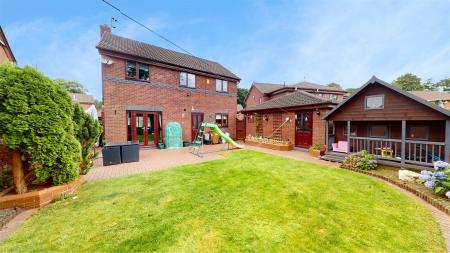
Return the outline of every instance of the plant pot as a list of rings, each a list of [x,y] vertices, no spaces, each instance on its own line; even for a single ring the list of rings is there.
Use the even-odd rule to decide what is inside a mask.
[[[158,143],[158,149],[165,149],[165,144],[163,143]]]
[[[189,147],[191,144],[189,141],[183,141],[183,147]]]
[[[309,154],[314,157],[318,157],[322,155],[322,153],[320,149],[309,149]]]

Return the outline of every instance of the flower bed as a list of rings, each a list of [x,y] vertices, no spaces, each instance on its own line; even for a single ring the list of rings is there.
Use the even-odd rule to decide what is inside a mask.
[[[75,180],[67,184],[55,186],[22,194],[18,194],[8,195],[0,197],[0,209],[4,209],[17,207],[27,209],[29,209],[41,207],[49,203],[60,196],[64,194],[69,194],[74,192],[84,181],[84,177],[80,176]]]
[[[254,146],[258,146],[270,149],[282,151],[289,151],[293,149],[293,144],[288,141],[278,140],[260,137],[256,137],[248,135],[245,140],[245,144]]]

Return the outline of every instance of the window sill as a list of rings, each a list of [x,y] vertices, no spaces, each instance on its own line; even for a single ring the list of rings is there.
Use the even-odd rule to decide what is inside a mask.
[[[196,87],[191,87],[184,85],[179,85],[179,87],[181,87],[191,89],[196,89]]]

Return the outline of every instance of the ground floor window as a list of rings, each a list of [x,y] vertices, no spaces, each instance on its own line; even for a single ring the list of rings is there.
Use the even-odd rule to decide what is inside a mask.
[[[409,139],[424,140],[428,140],[429,136],[429,130],[428,126],[420,125],[410,125],[412,126],[407,126],[407,138]]]
[[[215,120],[216,124],[220,127],[228,127],[228,114],[224,113],[216,113],[215,118]]]
[[[387,138],[389,135],[389,130],[387,125],[372,125],[369,127],[369,131],[370,137],[381,138]]]
[[[356,125],[351,125],[350,128],[350,136],[352,136],[356,137],[357,135],[357,129]],[[344,125],[343,130],[343,135],[346,139],[347,137],[347,125]]]

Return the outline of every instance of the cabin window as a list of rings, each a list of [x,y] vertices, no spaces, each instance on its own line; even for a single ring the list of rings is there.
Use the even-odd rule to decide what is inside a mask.
[[[388,136],[388,126],[386,125],[371,125],[369,129],[369,131],[370,137],[381,138],[387,138]]]
[[[127,62],[126,73],[127,71],[127,77],[130,78],[135,79],[136,77],[136,62]]]
[[[222,80],[220,79],[216,79],[216,91],[221,92],[228,92],[228,81]]]
[[[216,113],[215,118],[216,124],[220,127],[228,127],[228,114],[224,113]]]
[[[409,139],[424,140],[428,140],[429,136],[429,130],[428,126],[418,125],[412,125],[407,127],[407,138]]]
[[[180,72],[180,86],[186,86],[191,88],[195,88],[195,80],[196,78],[194,74],[192,74],[184,72]]]
[[[350,128],[350,136],[352,136],[356,137],[357,135],[357,129],[356,125],[351,125]],[[343,130],[343,135],[346,139],[347,137],[347,125],[344,125]]]
[[[335,133],[335,126],[333,121],[328,121],[328,134],[330,135],[334,135]]]
[[[365,108],[366,110],[377,109],[383,109],[384,107],[384,95],[374,95],[372,96],[366,96],[365,99]]]

